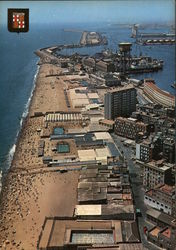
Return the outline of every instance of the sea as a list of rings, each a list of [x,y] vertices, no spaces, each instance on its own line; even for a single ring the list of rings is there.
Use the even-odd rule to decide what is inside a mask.
[[[141,54],[164,60],[164,70],[153,73],[149,73],[133,76],[132,78],[142,79],[145,78],[153,78],[159,87],[167,91],[172,92],[171,84],[173,84],[175,77],[175,46],[166,45],[144,46],[135,45],[135,40],[131,36],[131,28],[119,26],[118,24],[107,23],[79,24],[49,24],[31,25],[28,33],[11,33],[8,31],[6,26],[0,26],[0,110],[0,170],[5,174],[7,173],[9,168],[15,151],[18,134],[22,126],[23,121],[27,114],[30,102],[35,85],[35,82],[38,70],[37,61],[38,63],[38,58],[34,53],[34,51],[40,48],[60,44],[78,44],[81,36],[80,30],[95,31],[100,32],[108,38],[108,45],[84,48],[82,49],[75,49],[66,52],[67,54],[78,52],[82,54],[94,54],[108,48],[117,51],[119,42],[126,42],[128,41],[133,43],[132,52],[133,55],[139,55]],[[144,32],[168,32],[168,28],[163,27],[153,30],[146,28]]]

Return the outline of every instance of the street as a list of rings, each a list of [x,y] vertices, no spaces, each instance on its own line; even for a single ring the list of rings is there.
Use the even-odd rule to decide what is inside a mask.
[[[113,138],[115,143],[119,150],[119,151],[123,152],[124,157],[127,161],[130,177],[132,187],[134,202],[136,209],[140,209],[142,216],[138,217],[139,233],[140,231],[141,240],[143,244],[146,249],[154,250],[161,249],[154,245],[149,243],[143,231],[144,226],[147,226],[148,229],[152,229],[153,225],[145,221],[147,207],[144,203],[144,189],[142,183],[142,176],[141,178],[142,171],[141,167],[135,164],[134,163],[131,159],[135,154],[135,149],[130,148],[132,147],[127,147],[123,145],[123,142],[121,142],[122,137],[120,137],[114,134],[111,134],[112,138]]]

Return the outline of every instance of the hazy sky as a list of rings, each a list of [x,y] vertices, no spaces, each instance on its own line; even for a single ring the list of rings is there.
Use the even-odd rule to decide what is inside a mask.
[[[12,1],[0,1],[0,23],[7,24],[7,8],[29,8],[30,12],[30,23],[64,23],[105,22],[124,23],[128,23],[163,22],[174,22],[175,8],[175,0],[142,0],[104,1],[100,1],[95,1]]]

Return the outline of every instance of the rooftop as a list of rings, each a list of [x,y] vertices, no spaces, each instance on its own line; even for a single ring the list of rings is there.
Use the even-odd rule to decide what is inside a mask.
[[[114,125],[114,121],[113,120],[103,119],[99,121],[103,123],[105,124],[112,125]]]
[[[118,246],[124,246],[117,249],[125,250],[128,249],[143,249],[140,247],[135,247],[140,240],[138,232],[137,225],[135,221],[127,222],[123,222],[115,220],[100,220],[102,221],[83,220],[79,221],[74,218],[66,218],[58,217],[56,218],[45,218],[44,225],[40,235],[39,242],[39,249],[52,249],[52,247],[67,247],[71,244],[72,245],[80,246],[84,244],[85,247],[87,244],[87,249],[93,249],[95,246],[93,243],[97,243],[96,244],[96,249],[106,249],[108,250],[117,245],[117,243],[122,243]],[[126,246],[128,242],[128,247]],[[124,242],[125,244],[121,244]],[[141,246],[141,244],[138,245]]]
[[[145,85],[143,86],[147,85],[148,86],[155,91],[156,91],[161,94],[172,99],[175,99],[174,96],[169,93],[165,91],[160,89],[157,85],[152,82],[145,82]]]
[[[87,94],[88,98],[92,99],[96,99],[97,98],[98,100],[99,97],[97,93],[89,93]]]
[[[167,163],[167,166],[164,162],[164,160],[156,161],[154,161],[154,160],[150,162],[145,164],[147,167],[151,167],[162,172],[165,172],[167,170],[172,168],[173,167],[168,165]]]
[[[109,216],[110,214],[116,216],[122,213],[129,218],[133,213],[133,200],[131,194],[130,187],[129,178],[128,174],[122,174],[117,172],[118,169],[124,165],[116,166],[116,170],[109,170],[107,166],[103,166],[85,169],[81,171],[79,179],[78,188],[78,200],[79,204],[104,204],[101,211],[103,215]],[[123,206],[127,204],[130,206]]]
[[[167,194],[168,195],[172,196],[173,192],[175,189],[175,187],[174,186],[170,186],[166,184],[162,184],[162,185],[157,186],[153,189],[148,190],[146,193],[147,195],[152,196],[153,195],[153,191],[154,189],[162,192],[163,193]]]
[[[78,150],[78,154],[80,161],[91,160],[95,160],[96,158],[96,154],[94,149],[88,149],[86,150]]]
[[[155,209],[151,208],[147,210],[146,214],[150,216],[156,220],[161,222],[168,226],[171,226],[173,222],[174,218],[171,216],[167,214],[161,212]]]
[[[118,250],[116,249],[121,250],[143,250],[143,248],[142,243],[122,243],[118,244],[117,246],[117,244],[113,246],[106,246],[108,247],[102,246],[104,247],[98,246],[89,247],[85,250],[90,250],[94,249],[99,250]]]
[[[166,228],[161,234],[166,237],[169,238],[171,237],[171,229],[170,228]]]
[[[99,157],[110,157],[111,155],[111,154],[108,149],[109,148],[105,147],[103,148],[98,148],[94,151],[96,151],[96,156]]]
[[[131,84],[125,84],[127,85],[120,86],[117,88],[113,88],[107,91],[109,92],[106,93],[114,93],[125,90],[131,89],[135,89],[133,85]]]
[[[170,194],[175,190],[175,187],[174,186],[170,186],[166,184],[159,186],[158,189],[165,193]]]
[[[146,126],[146,124],[137,120],[137,119],[128,118],[122,117],[117,117],[116,120],[124,122],[133,123],[134,125],[134,123],[138,125]]]
[[[155,227],[149,232],[152,236],[157,237],[158,237],[159,231],[160,233],[161,228],[157,227]]]
[[[101,215],[101,205],[76,205],[75,211],[75,215],[77,216],[90,215]]]
[[[107,140],[112,140],[112,139],[111,135],[107,132],[96,132],[94,133],[96,140],[100,139]]]

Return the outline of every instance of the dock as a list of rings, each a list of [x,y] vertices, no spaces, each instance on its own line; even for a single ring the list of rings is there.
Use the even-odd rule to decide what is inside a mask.
[[[175,33],[162,33],[164,32],[156,33],[143,33],[139,32],[138,27],[138,25],[133,25],[132,30],[132,32],[131,37],[136,39],[136,43],[142,45],[171,45],[175,44]]]

